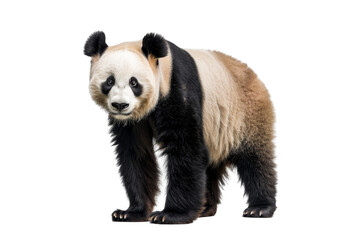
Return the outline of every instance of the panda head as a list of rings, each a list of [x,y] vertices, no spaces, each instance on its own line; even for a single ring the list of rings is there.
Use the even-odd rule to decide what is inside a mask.
[[[122,121],[138,121],[148,114],[155,106],[158,100],[160,92],[160,83],[161,73],[159,69],[159,58],[167,57],[168,47],[166,40],[162,36],[151,33],[146,35],[142,41],[134,42],[129,42],[110,47],[105,43],[105,34],[102,32],[94,32],[88,39],[84,48],[84,54],[88,56],[92,57],[90,75],[90,92],[94,101],[108,112],[112,118]]]

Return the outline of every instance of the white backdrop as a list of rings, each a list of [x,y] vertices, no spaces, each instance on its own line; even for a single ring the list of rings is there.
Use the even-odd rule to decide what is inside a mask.
[[[359,215],[359,121],[360,41],[359,26],[360,20],[359,7],[354,1],[218,1],[128,1],[42,2],[38,1],[0,2],[1,47],[0,126],[0,239],[150,239],[154,238],[185,239],[195,235],[210,239],[271,238],[310,239],[330,237],[346,239],[359,239],[356,221]],[[223,192],[223,200],[215,217],[199,219],[190,225],[162,226],[145,223],[112,223],[110,213],[117,208],[124,209],[129,205],[118,174],[108,131],[106,114],[92,102],[88,90],[90,59],[83,55],[83,47],[88,35],[97,30],[105,31],[109,45],[131,40],[140,40],[147,32],[158,32],[180,47],[220,50],[247,63],[265,83],[271,93],[277,116],[276,160],[279,177],[277,211],[272,219],[250,219],[240,217],[247,205],[235,173],[230,171],[230,178]],[[157,210],[162,210],[165,197],[163,193],[158,196]],[[167,185],[163,178],[162,189]]]

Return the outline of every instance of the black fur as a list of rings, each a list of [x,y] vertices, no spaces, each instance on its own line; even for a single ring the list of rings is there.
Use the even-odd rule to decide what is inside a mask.
[[[126,211],[118,210],[114,211],[112,215],[113,221],[146,221],[148,216],[151,212],[155,203],[155,196],[158,191],[158,180],[159,172],[152,144],[153,134],[152,130],[147,120],[144,119],[137,123],[124,125],[118,122],[115,122],[110,116],[109,120],[110,130],[113,138],[112,142],[116,147],[116,152],[121,176],[129,199],[130,205]]]
[[[106,40],[104,32],[100,31],[96,32],[94,32],[88,39],[84,47],[84,54],[91,57],[97,54],[98,54],[101,56],[108,46],[105,41]]]
[[[141,84],[137,82],[137,85],[136,86],[132,86],[130,83],[130,86],[133,92],[136,97],[140,96],[142,93],[143,88]],[[130,80],[133,78],[135,78],[136,82],[137,81],[135,77],[132,77]]]
[[[225,163],[220,163],[219,165],[215,165],[215,166],[212,165],[208,166],[206,173],[207,173],[206,194],[204,209],[201,215],[201,217],[211,216],[215,215],[217,210],[217,206],[220,202],[221,194],[220,184],[224,185],[224,180],[227,176]]]
[[[107,80],[101,84],[101,89],[102,93],[106,95],[108,94],[115,83],[115,78],[113,76],[109,76]],[[113,84],[109,84],[109,81],[108,81],[111,77]]]
[[[145,35],[142,41],[142,50],[147,59],[149,55],[153,55],[156,58],[161,58],[167,56],[167,53],[168,49],[166,40],[160,35],[158,34],[152,33],[148,33],[150,34]]]
[[[274,171],[275,165],[273,161],[273,146],[261,146],[262,149],[254,149],[254,147],[245,145],[238,151],[228,157],[228,161],[236,166],[237,168],[240,179],[245,189],[245,194],[248,195],[248,201],[249,207],[244,211],[243,216],[246,217],[272,217],[274,212],[276,209],[276,201],[275,197],[276,193],[276,172]]]
[[[202,92],[199,78],[196,66],[194,61],[188,53],[169,42],[172,55],[172,66],[171,89],[169,95],[160,101],[152,115],[157,136],[157,140],[164,150],[164,154],[168,156],[167,167],[169,183],[167,189],[167,196],[164,210],[160,212],[155,212],[150,216],[151,222],[160,223],[188,223],[196,219],[201,212],[203,205],[203,199],[205,194],[206,170],[209,160],[209,155],[204,141],[202,127]]]

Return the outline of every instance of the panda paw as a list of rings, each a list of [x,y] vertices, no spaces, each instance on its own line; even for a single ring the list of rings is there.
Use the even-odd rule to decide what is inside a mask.
[[[259,205],[257,206],[250,206],[246,209],[245,209],[243,213],[243,217],[247,217],[264,218],[268,218],[272,217],[276,209],[276,206],[274,205]]]
[[[112,221],[117,222],[140,222],[147,221],[147,216],[145,212],[141,211],[138,212],[134,211],[124,211],[117,209],[112,214]]]
[[[216,214],[217,210],[217,206],[216,205],[214,206],[207,206],[203,211],[200,216],[201,217],[205,217],[214,216]]]
[[[164,211],[157,211],[152,213],[148,218],[148,221],[149,219],[150,223],[163,224],[183,224],[192,223],[195,218],[191,217],[192,216],[188,213],[181,213],[163,210]]]

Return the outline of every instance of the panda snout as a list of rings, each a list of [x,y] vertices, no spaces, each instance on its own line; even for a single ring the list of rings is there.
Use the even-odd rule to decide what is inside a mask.
[[[120,103],[114,102],[110,104],[112,105],[112,106],[118,110],[121,111],[129,107],[129,104],[127,103]]]

